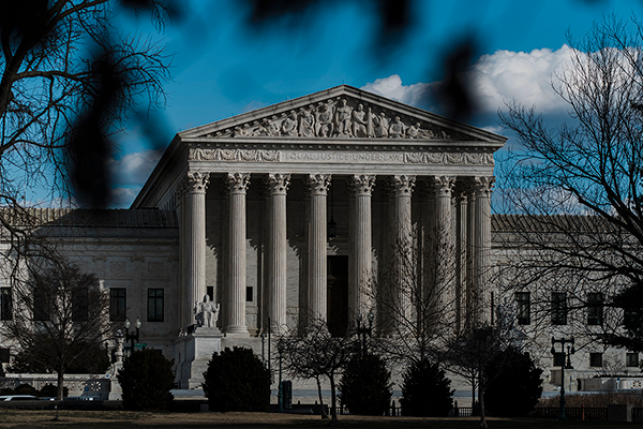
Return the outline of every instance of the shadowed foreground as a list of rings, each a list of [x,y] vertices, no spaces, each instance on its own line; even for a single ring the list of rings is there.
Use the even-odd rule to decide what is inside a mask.
[[[146,428],[151,429],[218,428],[293,428],[328,427],[328,420],[323,420],[318,416],[308,416],[268,413],[165,413],[110,411],[60,411],[60,421],[54,422],[55,411],[42,411],[2,410],[0,414],[0,428],[82,428],[103,429]],[[428,418],[340,416],[339,426],[349,428],[440,428],[453,429],[478,427],[478,418]],[[570,421],[561,423],[555,420],[517,419],[499,419],[489,418],[489,428],[557,428],[584,427],[609,429],[631,426],[631,424],[621,423]]]

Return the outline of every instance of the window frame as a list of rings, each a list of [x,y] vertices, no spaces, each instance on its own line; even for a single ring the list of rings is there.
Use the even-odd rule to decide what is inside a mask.
[[[602,368],[603,366],[603,353],[599,352],[590,352],[589,355],[589,367],[592,368]]]
[[[147,322],[164,322],[164,288],[148,288],[147,313]]]
[[[531,315],[530,292],[515,292],[515,300],[517,308],[516,319],[519,325],[531,325]]]
[[[639,368],[640,366],[639,353],[637,352],[627,352],[626,355],[625,364],[626,368]]]
[[[591,292],[587,294],[587,324],[593,326],[602,326],[604,318],[603,315],[603,298],[602,293],[598,292]]]
[[[563,325],[567,325],[568,313],[567,296],[566,292],[552,292],[551,299],[551,323],[558,326]]]
[[[11,287],[0,287],[0,321],[9,321],[13,320],[13,296]]]
[[[126,320],[127,306],[127,288],[110,288],[110,297],[109,306],[110,304],[109,314],[110,322],[123,322]],[[122,301],[122,305],[120,305],[121,299]],[[122,297],[120,295],[122,291]],[[118,311],[122,309],[122,312]]]

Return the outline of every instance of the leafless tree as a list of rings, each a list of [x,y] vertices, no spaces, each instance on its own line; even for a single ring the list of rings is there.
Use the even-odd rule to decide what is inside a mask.
[[[12,290],[14,303],[12,318],[3,322],[2,331],[3,338],[11,344],[15,344],[19,350],[23,360],[28,359],[33,365],[58,373],[58,388],[57,399],[62,399],[64,375],[67,369],[91,351],[101,347],[104,341],[111,337],[111,325],[109,321],[109,298],[106,292],[100,288],[97,278],[91,274],[82,273],[76,266],[68,264],[61,259],[55,261],[49,260],[38,266],[35,262],[23,267],[21,278],[14,277]]]
[[[334,337],[330,334],[326,321],[311,317],[304,335],[284,336],[279,339],[279,343],[282,350],[284,369],[294,376],[305,379],[313,378],[317,381],[319,399],[323,410],[323,404],[320,379],[326,377],[330,383],[331,395],[331,425],[337,425],[336,397],[335,392],[336,382],[335,377],[339,375],[356,350],[356,337],[347,336]]]
[[[513,103],[500,116],[505,127],[517,134],[519,141],[504,164],[506,169],[501,192],[506,204],[505,211],[511,215],[498,217],[503,230],[513,230],[513,260],[510,269],[516,276],[510,282],[515,287],[540,291],[541,308],[551,310],[553,298],[549,292],[567,293],[565,304],[569,310],[579,309],[590,313],[603,306],[625,308],[638,322],[643,296],[643,258],[640,250],[643,243],[643,109],[643,26],[634,18],[627,24],[612,16],[597,24],[585,38],[579,41],[570,37],[571,65],[553,77],[553,89],[569,106],[569,122],[555,128],[548,127],[536,110]],[[612,344],[643,351],[641,331],[635,323],[622,330],[622,310],[614,310],[609,321],[607,316],[596,324],[603,327],[603,333],[591,325],[589,333]]]
[[[168,0],[114,2],[106,0],[60,0],[52,1],[27,0],[18,2],[3,2],[0,6],[0,143],[0,205],[22,209],[26,188],[41,189],[50,199],[75,197],[85,204],[103,207],[108,200],[109,176],[107,165],[111,151],[109,136],[119,128],[131,107],[147,98],[151,104],[165,101],[161,84],[167,76],[167,61],[161,47],[143,39],[122,35],[114,26],[114,16],[119,11],[149,12],[157,25],[162,26],[168,15]],[[11,223],[0,217],[3,228],[12,228]],[[75,185],[73,190],[68,186],[71,181]]]

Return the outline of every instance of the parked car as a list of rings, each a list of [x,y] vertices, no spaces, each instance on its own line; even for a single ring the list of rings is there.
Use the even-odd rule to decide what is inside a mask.
[[[5,396],[0,396],[0,401],[11,401],[30,400],[38,400],[40,399],[32,395],[3,395]]]

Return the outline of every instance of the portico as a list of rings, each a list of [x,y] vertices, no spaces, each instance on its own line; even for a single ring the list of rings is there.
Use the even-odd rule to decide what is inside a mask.
[[[350,325],[356,311],[367,312],[373,307],[378,315],[378,330],[391,333],[399,316],[386,309],[391,303],[404,311],[413,311],[402,292],[409,274],[408,257],[420,262],[414,275],[426,294],[435,294],[435,304],[449,310],[444,316],[463,326],[489,317],[484,290],[488,274],[491,236],[490,195],[493,183],[493,154],[504,142],[505,138],[349,87],[342,86],[179,133],[133,205],[137,207],[155,207],[177,211],[179,218],[181,329],[194,324],[193,303],[207,294],[222,305],[219,326],[227,336],[242,337],[270,331],[275,335],[303,328],[312,317],[327,319],[332,305],[343,305],[347,313],[343,325]],[[328,298],[328,257],[348,257],[346,298]],[[328,227],[331,218],[337,221],[337,236],[329,238]],[[391,299],[381,302],[387,287]]]

